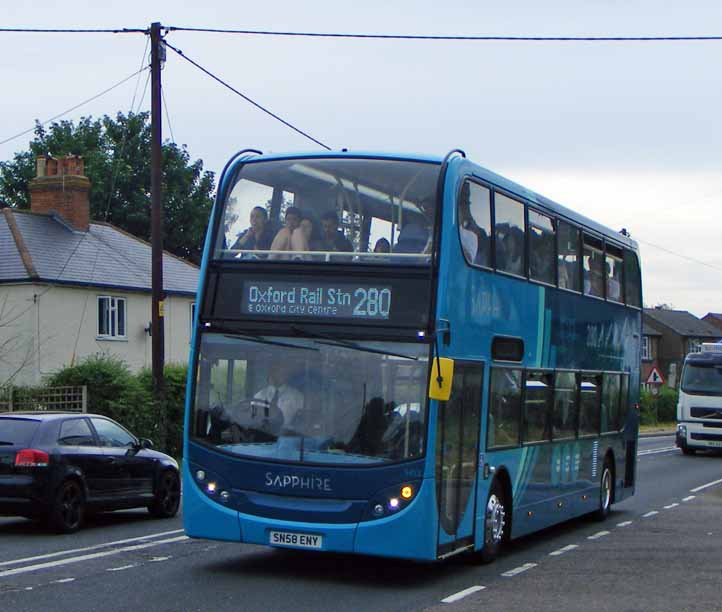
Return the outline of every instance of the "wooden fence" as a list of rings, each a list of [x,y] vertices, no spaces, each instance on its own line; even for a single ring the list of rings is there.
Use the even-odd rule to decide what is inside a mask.
[[[75,412],[83,413],[87,412],[87,386],[62,386],[60,387],[30,388],[16,387],[0,387],[0,412],[37,411],[52,411]]]

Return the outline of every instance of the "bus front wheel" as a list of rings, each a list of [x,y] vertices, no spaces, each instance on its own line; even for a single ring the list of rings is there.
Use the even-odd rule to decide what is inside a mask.
[[[485,510],[484,533],[484,544],[478,555],[480,563],[489,563],[495,560],[499,553],[504,537],[509,518],[508,517],[508,507],[504,491],[497,478],[492,483],[489,493]]]

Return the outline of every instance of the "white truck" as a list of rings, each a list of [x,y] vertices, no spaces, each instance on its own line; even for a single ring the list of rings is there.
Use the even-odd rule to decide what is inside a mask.
[[[676,444],[686,456],[693,454],[698,450],[717,448],[722,449],[722,342],[716,343],[704,343],[700,352],[691,353],[686,356],[682,372],[677,412]]]

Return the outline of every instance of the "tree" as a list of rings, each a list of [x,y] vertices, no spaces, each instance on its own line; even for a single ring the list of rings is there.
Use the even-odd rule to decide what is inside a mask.
[[[108,222],[138,237],[150,240],[150,165],[151,131],[148,113],[118,113],[115,119],[108,116],[98,119],[83,117],[76,124],[72,121],[53,122],[48,129],[38,124],[28,150],[15,154],[12,161],[0,162],[0,200],[20,209],[29,208],[28,182],[35,176],[35,157],[46,154],[57,156],[75,154],[84,157],[85,173],[91,182],[90,201],[91,219]],[[211,210],[214,185],[214,173],[203,170],[202,160],[191,161],[187,148],[167,141],[162,146],[163,201],[164,215],[164,249],[196,263],[200,261],[207,222]]]

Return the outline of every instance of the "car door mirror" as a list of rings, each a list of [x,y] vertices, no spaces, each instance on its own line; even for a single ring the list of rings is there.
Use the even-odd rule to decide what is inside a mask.
[[[143,449],[152,449],[154,445],[152,441],[151,440],[146,438],[142,438],[140,441],[140,448]]]

